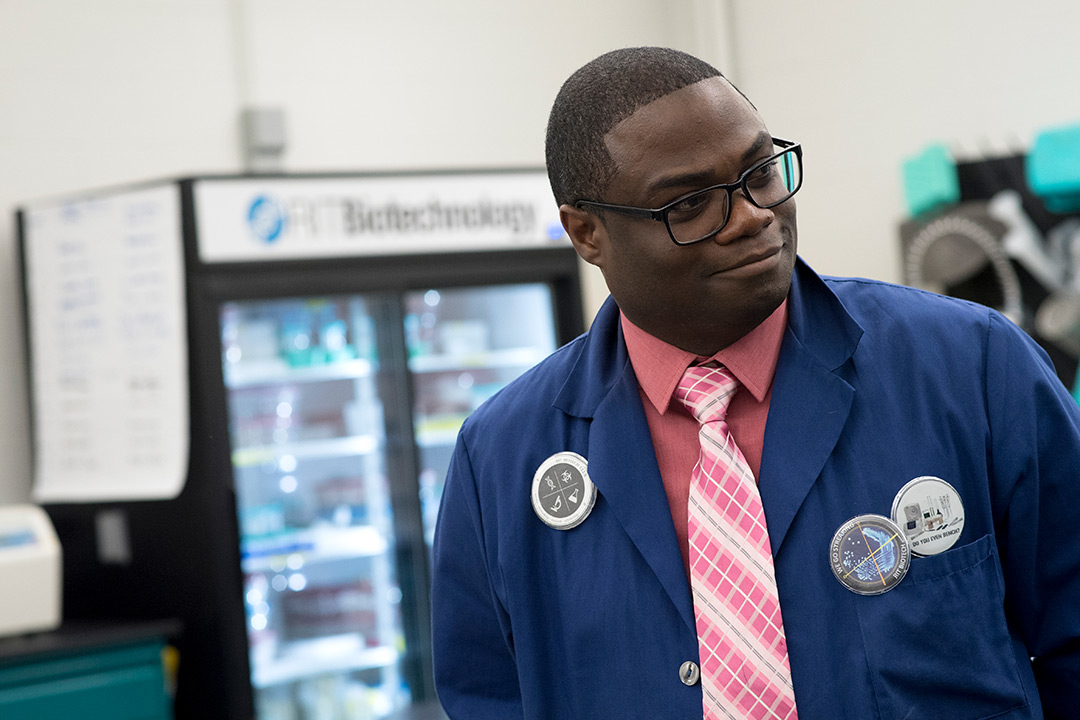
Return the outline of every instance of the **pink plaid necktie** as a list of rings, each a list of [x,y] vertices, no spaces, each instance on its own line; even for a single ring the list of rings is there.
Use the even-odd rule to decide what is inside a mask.
[[[700,423],[701,452],[691,478],[688,512],[689,557],[699,651],[705,720],[753,720],[766,719],[796,720],[797,715],[766,522],[756,481],[743,455],[731,436],[724,416],[739,383],[724,367],[690,366],[682,378],[675,393]]]

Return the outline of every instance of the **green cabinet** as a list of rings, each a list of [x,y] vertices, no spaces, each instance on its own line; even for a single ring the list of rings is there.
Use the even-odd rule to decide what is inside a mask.
[[[67,634],[58,631],[36,638],[23,638],[0,641],[0,718],[10,720],[173,720],[172,703],[163,664],[163,653],[167,642],[165,637],[140,637],[127,633],[96,632]]]

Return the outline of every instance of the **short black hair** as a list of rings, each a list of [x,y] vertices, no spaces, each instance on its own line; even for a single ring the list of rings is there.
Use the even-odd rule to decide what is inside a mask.
[[[546,135],[546,162],[549,179],[556,202],[560,205],[586,199],[599,200],[617,170],[604,143],[605,134],[640,108],[670,93],[705,79],[724,75],[712,65],[682,51],[658,47],[631,47],[608,52],[591,61],[572,74],[562,86],[554,102],[549,118]]]

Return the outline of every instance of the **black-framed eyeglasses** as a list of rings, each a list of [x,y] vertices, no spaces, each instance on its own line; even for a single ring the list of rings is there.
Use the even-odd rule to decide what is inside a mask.
[[[802,149],[799,143],[772,137],[775,154],[756,163],[742,173],[736,182],[711,186],[683,196],[661,207],[652,209],[584,200],[574,203],[577,208],[589,206],[628,216],[647,218],[664,223],[673,242],[678,245],[690,245],[714,236],[725,227],[730,217],[733,193],[738,189],[755,206],[765,209],[774,207],[788,200],[800,189],[802,182]]]

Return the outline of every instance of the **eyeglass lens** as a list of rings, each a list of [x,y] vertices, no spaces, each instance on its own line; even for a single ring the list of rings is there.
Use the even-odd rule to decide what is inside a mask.
[[[669,209],[667,217],[669,228],[676,242],[683,244],[689,244],[716,234],[727,223],[731,194],[726,188],[717,188],[689,196]],[[779,154],[758,165],[745,177],[742,187],[755,205],[765,208],[772,207],[790,198],[800,186],[801,163],[794,149],[783,150],[776,148]]]

